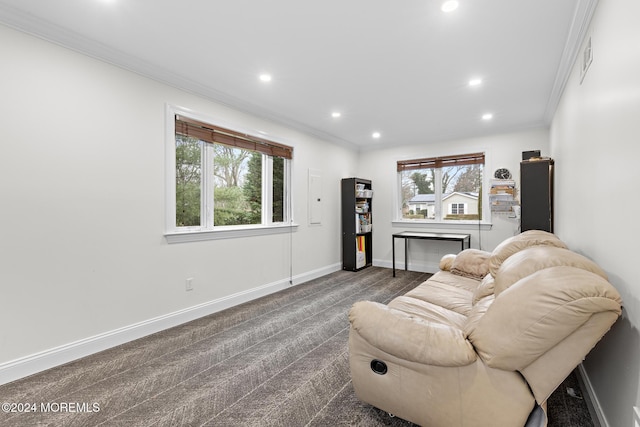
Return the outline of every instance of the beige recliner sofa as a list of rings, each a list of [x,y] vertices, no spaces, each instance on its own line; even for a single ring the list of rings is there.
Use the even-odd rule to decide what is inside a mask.
[[[599,266],[585,257],[569,250],[564,243],[551,233],[532,230],[505,240],[492,253],[471,249],[442,258],[438,272],[416,288],[385,305],[368,301],[357,302],[350,311],[349,358],[354,389],[359,399],[392,414],[421,425],[433,427],[474,426],[517,426],[546,424],[546,400],[610,328],[621,314],[621,298]]]

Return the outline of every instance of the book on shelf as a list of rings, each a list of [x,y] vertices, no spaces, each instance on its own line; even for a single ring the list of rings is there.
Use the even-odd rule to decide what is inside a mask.
[[[370,213],[361,214],[357,213],[356,214],[356,233],[363,233],[370,232],[372,228],[371,223],[371,217]]]
[[[356,206],[356,212],[361,213],[365,213],[369,212],[369,203],[366,201],[358,201],[355,206]]]
[[[356,268],[363,268],[366,264],[366,251],[365,236],[356,236]]]

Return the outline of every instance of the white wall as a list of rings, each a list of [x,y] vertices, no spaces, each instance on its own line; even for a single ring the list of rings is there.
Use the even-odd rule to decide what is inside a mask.
[[[485,193],[487,193],[494,170],[505,166],[510,170],[519,188],[519,169],[523,151],[540,150],[542,155],[549,155],[549,136],[548,129],[533,129],[511,133],[442,142],[437,144],[409,145],[386,149],[368,150],[361,152],[359,163],[359,177],[371,179],[374,191],[373,206],[374,265],[391,267],[392,255],[391,235],[402,230],[471,233],[471,247],[490,251],[504,239],[518,233],[519,222],[503,213],[492,215],[492,226],[487,230],[484,226],[480,232],[477,225],[460,228],[435,228],[429,225],[413,226],[393,226],[391,222],[396,219],[398,182],[396,165],[398,160],[405,160],[426,157],[477,152],[485,152],[486,158],[485,171]],[[412,270],[436,272],[441,255],[459,251],[459,244],[451,242],[423,242],[411,241],[409,265]],[[403,240],[396,240],[396,264],[401,267],[404,262]]]
[[[589,355],[583,365],[609,426],[632,426],[632,405],[640,405],[640,283],[638,279],[638,239],[640,235],[638,187],[640,179],[640,26],[637,19],[640,14],[640,2],[629,0],[607,0],[599,2],[587,35],[592,37],[593,61],[584,80],[580,85],[581,56],[572,73],[553,121],[551,132],[551,151],[556,167],[556,232],[572,248],[593,259],[605,269],[612,283],[620,292],[624,301],[623,316]]]
[[[354,173],[358,153],[226,107],[16,31],[0,26],[0,55],[3,59],[0,83],[0,160],[0,193],[2,197],[0,247],[0,305],[0,369],[74,343],[214,301],[219,301],[270,284],[269,290],[288,285],[292,258],[294,282],[340,268],[340,179]],[[279,140],[294,146],[293,175],[294,220],[301,225],[295,233],[169,245],[163,236],[165,228],[165,104],[183,106],[227,123],[267,132]],[[319,226],[307,226],[307,173],[311,167],[323,175],[323,223]],[[194,277],[194,291],[185,292],[185,278]]]

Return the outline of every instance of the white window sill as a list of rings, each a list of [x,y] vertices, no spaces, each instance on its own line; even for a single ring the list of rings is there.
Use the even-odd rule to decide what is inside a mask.
[[[246,237],[288,233],[297,231],[298,224],[285,224],[283,225],[255,226],[248,226],[228,227],[212,230],[202,230],[174,231],[165,233],[164,236],[169,244],[214,240]]]
[[[419,220],[396,220],[392,222],[392,227],[407,228],[419,228],[442,229],[476,230],[491,230],[492,226],[492,223],[479,223],[476,221],[441,221]]]

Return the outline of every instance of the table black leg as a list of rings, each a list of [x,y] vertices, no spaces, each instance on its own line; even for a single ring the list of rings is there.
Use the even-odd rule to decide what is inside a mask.
[[[396,277],[395,258],[395,239],[392,235],[392,259],[393,273],[393,277]]]
[[[405,238],[404,240],[405,244],[405,271],[409,270],[408,269],[408,243],[409,239]]]

